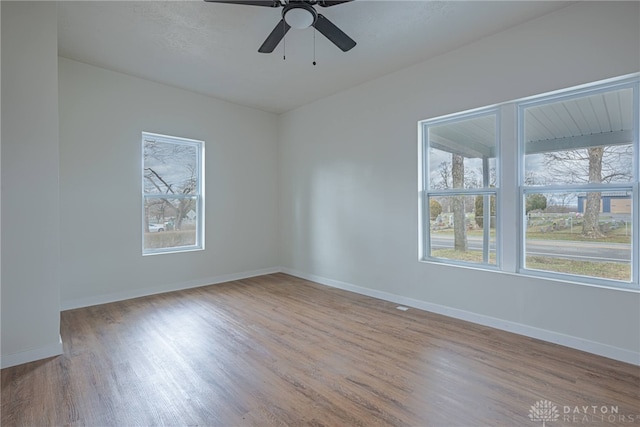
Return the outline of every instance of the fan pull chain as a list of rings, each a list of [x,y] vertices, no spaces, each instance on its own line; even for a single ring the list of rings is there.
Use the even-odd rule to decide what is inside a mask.
[[[315,67],[316,63],[316,30],[314,26],[313,33],[313,64]]]
[[[282,23],[283,21],[283,61],[286,60],[286,24],[283,18]]]

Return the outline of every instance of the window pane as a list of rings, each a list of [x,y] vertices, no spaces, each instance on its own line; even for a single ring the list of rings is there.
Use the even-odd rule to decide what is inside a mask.
[[[180,251],[200,250],[204,248],[204,240],[202,222],[204,205],[202,193],[204,142],[142,132],[143,158],[143,219],[142,223],[143,237],[143,254],[166,253]]]
[[[144,144],[144,192],[160,194],[192,194],[196,192],[198,168],[197,146],[190,144],[172,143],[145,139]]]
[[[613,191],[609,192],[576,192],[528,193],[525,197],[525,267],[531,269],[630,282],[632,278],[632,193],[624,191]]]
[[[468,262],[496,265],[496,260],[495,195],[454,195],[450,196],[429,196],[430,228],[430,257],[439,258]],[[485,227],[487,223],[489,227]]]
[[[525,166],[524,184],[529,186],[540,185],[631,182],[633,178],[633,89],[627,88],[529,107],[524,110]]]
[[[197,244],[197,197],[181,198],[170,198],[145,196],[145,215],[144,250],[178,247],[193,246]]]
[[[495,154],[496,148],[496,115],[492,114],[474,118],[449,122],[438,125],[428,126],[427,136],[428,140],[429,184],[429,189],[470,188],[487,188],[496,184]]]

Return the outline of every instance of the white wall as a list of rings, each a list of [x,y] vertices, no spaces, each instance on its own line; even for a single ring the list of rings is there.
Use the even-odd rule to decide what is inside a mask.
[[[57,42],[57,20],[55,3],[18,2],[1,2],[2,112],[1,151],[2,198],[1,324],[2,367],[59,354],[62,349],[59,336],[60,255],[59,246],[59,176]]]
[[[639,3],[581,3],[442,56],[293,111],[281,117],[64,59],[57,64],[55,4],[1,2],[2,60],[2,292],[2,367],[59,353],[59,299],[68,308],[214,282],[271,271],[281,263],[287,271],[328,283],[563,343],[640,364],[640,294],[496,273],[419,263],[417,259],[417,120],[633,72],[640,69]],[[206,140],[207,172],[206,251],[142,257],[140,245],[140,132],[147,131]]]
[[[69,60],[61,57],[59,63],[61,207],[61,295],[63,308],[77,307],[186,287],[202,285],[272,271],[279,264],[277,205],[277,115],[264,112]],[[205,140],[206,188],[205,251],[142,257],[141,241],[141,131]]]
[[[478,270],[450,267],[418,262],[417,121],[638,71],[640,67],[640,3],[583,2],[430,60],[284,114],[280,123],[280,167],[282,264],[288,272],[330,284],[496,326],[640,364],[640,294]]]

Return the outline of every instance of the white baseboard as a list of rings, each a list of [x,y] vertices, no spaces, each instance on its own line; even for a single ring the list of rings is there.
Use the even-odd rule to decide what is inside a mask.
[[[43,359],[60,355],[63,353],[62,339],[59,336],[59,342],[49,345],[16,353],[6,355],[2,355],[0,366],[2,369],[27,363]]]
[[[173,284],[169,284],[160,286],[112,293],[63,301],[61,301],[61,311],[103,304],[130,299],[152,295],[204,286],[216,284],[253,277],[280,272],[281,268],[273,267],[245,272],[222,275]]]
[[[367,288],[302,272],[287,268],[280,268],[283,273],[329,286],[403,305],[467,321],[478,324],[561,345],[624,362],[640,366],[640,353],[625,349],[564,334],[492,317],[454,308]]]

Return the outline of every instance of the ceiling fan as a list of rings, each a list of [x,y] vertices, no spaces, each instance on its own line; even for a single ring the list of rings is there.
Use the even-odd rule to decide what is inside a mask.
[[[237,4],[244,5],[271,7],[282,7],[282,18],[263,43],[258,51],[262,53],[271,53],[283,38],[290,28],[303,29],[312,26],[343,51],[345,52],[353,48],[357,43],[353,40],[328,19],[314,9],[314,4],[323,7],[328,7],[352,1],[353,0],[204,0],[208,2]]]

